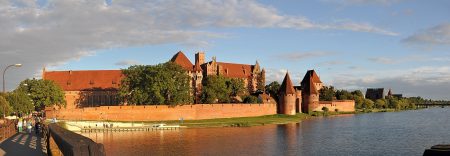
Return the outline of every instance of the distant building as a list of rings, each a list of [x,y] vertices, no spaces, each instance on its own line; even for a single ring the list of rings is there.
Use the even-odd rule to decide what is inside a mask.
[[[365,98],[374,101],[378,99],[383,99],[384,97],[384,88],[368,88],[366,92]]]
[[[343,111],[347,112],[354,111],[355,102],[352,100],[343,100],[323,101],[319,101],[319,91],[323,86],[323,84],[319,77],[314,70],[309,70],[305,75],[301,83],[301,86],[293,86],[291,79],[287,72],[286,75],[280,87],[279,94],[278,113],[282,114],[293,115],[301,112],[306,113],[310,113],[316,111],[322,111],[322,107],[326,107],[331,111]]]
[[[393,94],[392,90],[390,88],[386,97],[388,98],[392,98],[393,97],[399,99],[403,98],[403,95],[401,94]]]

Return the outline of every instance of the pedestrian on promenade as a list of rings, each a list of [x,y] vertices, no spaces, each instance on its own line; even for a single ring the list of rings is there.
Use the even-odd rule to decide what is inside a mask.
[[[38,134],[40,133],[40,122],[39,121],[35,123],[35,133]]]
[[[30,120],[27,124],[27,127],[28,133],[31,133],[32,128],[32,124]]]
[[[23,125],[22,118],[19,118],[18,124],[17,124],[19,132],[19,133],[22,132],[22,128],[23,127],[22,123]]]

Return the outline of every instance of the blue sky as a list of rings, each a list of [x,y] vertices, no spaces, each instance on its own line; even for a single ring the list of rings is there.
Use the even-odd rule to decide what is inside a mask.
[[[208,60],[215,55],[218,61],[254,64],[256,60],[266,69],[268,81],[281,81],[287,70],[292,74],[294,83],[298,83],[308,69],[315,69],[326,84],[342,89],[359,89],[364,90],[368,87],[377,87],[392,88],[395,93],[402,93],[407,96],[419,96],[436,99],[449,99],[450,83],[450,14],[450,2],[443,0],[424,1],[418,0],[292,0],[275,1],[265,0],[257,1],[249,0],[205,1],[201,0],[183,1],[77,1],[73,0],[63,1],[40,0],[33,1],[0,0],[0,32],[5,35],[0,36],[0,67],[17,62],[23,63],[24,67],[8,70],[8,89],[14,89],[20,80],[31,77],[39,77],[42,67],[52,70],[70,70],[115,69],[125,68],[132,64],[155,64],[167,61],[178,51],[183,51],[193,61],[195,52],[204,51]]]

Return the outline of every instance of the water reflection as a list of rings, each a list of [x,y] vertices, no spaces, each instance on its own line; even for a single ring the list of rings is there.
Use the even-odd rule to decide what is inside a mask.
[[[293,124],[279,125],[271,125],[241,128],[212,128],[186,129],[167,131],[87,133],[82,134],[98,142],[104,144],[107,155],[421,155],[424,149],[440,143],[450,143],[449,129],[450,109],[435,108],[431,109],[388,113],[376,113],[335,117],[317,118]]]

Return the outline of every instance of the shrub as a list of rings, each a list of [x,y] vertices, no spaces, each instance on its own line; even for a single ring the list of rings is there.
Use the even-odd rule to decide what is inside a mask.
[[[248,95],[249,96],[245,96],[243,100],[244,103],[258,103],[258,98],[254,96]]]

